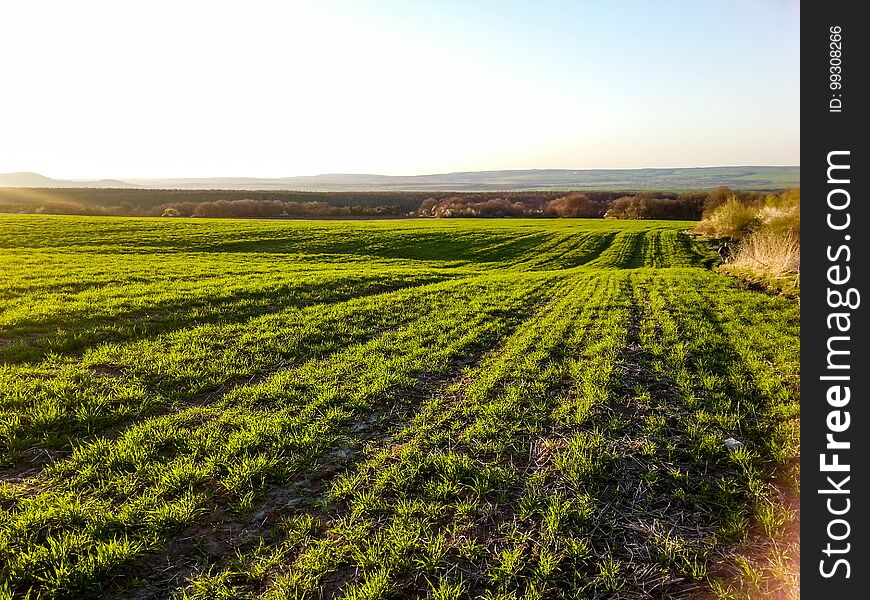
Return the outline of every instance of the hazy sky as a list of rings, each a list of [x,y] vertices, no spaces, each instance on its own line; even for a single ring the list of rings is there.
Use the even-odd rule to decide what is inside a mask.
[[[791,0],[529,1],[239,1],[26,0],[0,2],[0,172],[35,171],[54,177],[284,176],[335,172],[408,174],[494,169],[799,164],[799,3]]]

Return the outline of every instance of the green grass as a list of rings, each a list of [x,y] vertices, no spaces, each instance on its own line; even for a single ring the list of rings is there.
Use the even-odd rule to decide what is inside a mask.
[[[798,453],[799,302],[752,291],[733,278],[708,270],[713,253],[682,232],[692,224],[682,222],[577,220],[236,221],[0,216],[0,595],[54,598],[89,596],[205,598],[607,598],[653,590],[662,597],[695,589],[726,590],[716,565],[743,560],[738,550],[753,525],[773,537],[781,527],[774,478]],[[724,448],[729,436],[745,443],[737,452]]]

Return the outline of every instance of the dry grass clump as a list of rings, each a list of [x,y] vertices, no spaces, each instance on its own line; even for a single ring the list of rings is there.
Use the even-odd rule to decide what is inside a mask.
[[[769,275],[778,276],[800,272],[800,235],[790,230],[762,228],[743,239],[739,244],[736,252],[730,264],[736,267],[740,267],[763,272]]]
[[[705,235],[716,238],[723,238],[738,239],[748,234],[759,226],[761,222],[758,216],[758,208],[746,205],[733,195],[729,200],[717,208],[697,225],[696,231]]]
[[[762,276],[775,277],[798,274],[800,270],[800,203],[799,190],[788,190],[779,195],[770,195],[761,203],[748,203],[732,195],[727,201],[711,210],[699,224],[695,231],[711,237],[732,241],[735,250],[727,266],[729,270],[733,269],[751,272]]]

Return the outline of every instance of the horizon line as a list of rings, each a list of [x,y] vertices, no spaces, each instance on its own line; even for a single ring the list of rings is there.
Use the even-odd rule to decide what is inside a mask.
[[[36,175],[54,180],[64,180],[76,182],[115,180],[121,181],[128,180],[194,179],[243,179],[264,180],[287,179],[307,177],[348,176],[370,176],[398,178],[405,177],[419,177],[453,175],[459,175],[468,173],[550,171],[634,171],[680,169],[750,168],[768,167],[791,168],[800,168],[800,164],[721,164],[717,165],[643,167],[583,167],[579,168],[553,167],[467,170],[421,173],[402,175],[394,175],[370,172],[349,172],[335,171],[312,174],[269,176],[232,175],[136,176],[69,177],[46,175],[38,171],[10,171],[0,172],[0,176],[24,174]]]

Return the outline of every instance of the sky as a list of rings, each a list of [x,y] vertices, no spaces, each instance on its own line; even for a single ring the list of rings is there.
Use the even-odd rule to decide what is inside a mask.
[[[208,0],[96,1],[32,0],[0,3],[0,172],[33,171],[56,178],[126,178],[235,176],[274,177],[336,173],[420,174],[483,170],[541,168],[621,168],[799,164],[799,4],[796,0],[471,1]]]

